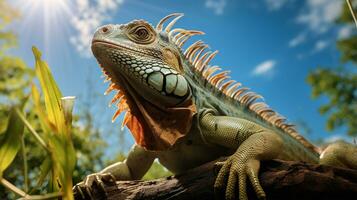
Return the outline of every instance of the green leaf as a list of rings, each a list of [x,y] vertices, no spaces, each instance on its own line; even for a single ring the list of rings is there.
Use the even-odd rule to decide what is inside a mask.
[[[71,140],[68,140],[68,138],[57,134],[58,135],[53,135],[51,142],[53,146],[52,151],[53,161],[55,158],[55,168],[61,181],[62,187],[63,196],[67,198],[67,199],[71,199],[73,195],[72,192],[72,175],[75,165],[76,159],[75,154],[76,156],[75,151]]]
[[[45,179],[48,175],[51,170],[52,166],[52,165],[51,161],[49,157],[47,157],[42,163],[40,167],[41,174],[40,172],[40,174],[37,182],[37,186],[35,187],[40,188],[44,182]]]
[[[21,140],[24,130],[24,125],[22,121],[16,113],[15,108],[12,108],[10,112],[9,120],[6,132],[2,141],[0,141],[0,178],[1,178],[4,171],[12,162],[13,161],[21,146]]]
[[[56,132],[61,133],[65,133],[66,129],[65,128],[65,124],[64,115],[61,109],[61,104],[60,100],[62,96],[61,92],[58,87],[54,79],[46,62],[41,59],[41,53],[35,46],[32,48],[35,58],[35,68],[36,74],[40,82],[41,87],[44,94],[45,102],[46,109],[49,121],[57,128]]]
[[[32,98],[34,103],[34,107],[37,115],[38,116],[41,127],[44,133],[48,135],[51,131],[51,124],[41,103],[40,94],[36,86],[33,84],[31,89],[32,93]],[[56,128],[52,128],[52,130],[54,129]],[[52,125],[53,127],[53,124]]]

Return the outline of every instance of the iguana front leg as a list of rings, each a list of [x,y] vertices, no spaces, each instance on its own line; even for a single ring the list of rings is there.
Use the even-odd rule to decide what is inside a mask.
[[[104,189],[104,182],[119,180],[132,180],[141,179],[149,169],[153,162],[156,156],[153,152],[147,151],[137,145],[134,145],[129,152],[128,157],[122,162],[118,162],[107,167],[100,172],[89,175],[85,178],[83,182],[78,183],[73,189],[78,191],[84,200],[88,198],[93,199],[92,194],[91,188],[93,184],[95,184],[103,189]]]
[[[259,182],[258,175],[261,160],[266,160],[278,158],[283,145],[281,138],[276,134],[272,133],[260,126],[244,119],[224,116],[215,116],[211,113],[207,113],[202,117],[200,122],[203,136],[209,143],[214,143],[231,148],[237,148],[236,152],[225,161],[219,172],[214,185],[216,191],[221,191],[226,184],[225,193],[226,199],[235,199],[236,195],[236,189],[239,188],[239,200],[247,200],[246,187],[246,179],[248,177],[259,199],[265,199],[266,196]]]

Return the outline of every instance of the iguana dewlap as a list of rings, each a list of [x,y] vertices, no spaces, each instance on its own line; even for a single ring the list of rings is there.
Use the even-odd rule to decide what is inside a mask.
[[[200,31],[172,28],[176,21],[184,15],[175,13],[164,17],[155,28],[144,20],[135,20],[127,24],[119,25],[107,25],[99,28],[93,37],[92,51],[111,84],[107,92],[115,90],[116,94],[112,101],[118,108],[113,120],[122,112],[126,112],[123,122],[130,130],[136,142],[125,161],[116,163],[95,174],[88,176],[84,182],[79,184],[87,187],[86,191],[90,196],[90,186],[94,181],[100,182],[103,177],[113,176],[118,180],[141,179],[156,158],[168,169],[174,173],[180,173],[223,156],[229,156],[220,169],[215,184],[215,190],[224,190],[226,199],[247,199],[246,189],[247,181],[251,183],[259,199],[265,199],[266,195],[259,182],[258,175],[261,160],[276,159],[304,161],[357,169],[357,149],[351,144],[341,142],[330,145],[321,154],[317,148],[299,135],[292,125],[285,122],[285,118],[278,114],[266,105],[256,93],[250,91],[239,83],[228,79],[228,71],[220,71],[220,67],[208,65],[217,52],[210,52],[207,45],[200,41],[194,43],[184,50],[183,46],[191,36],[204,33]],[[167,25],[163,24],[171,20]]]

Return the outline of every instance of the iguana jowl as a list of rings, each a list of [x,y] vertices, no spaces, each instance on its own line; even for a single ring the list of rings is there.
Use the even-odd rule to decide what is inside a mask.
[[[180,173],[222,156],[230,156],[224,163],[218,163],[221,167],[214,185],[216,190],[224,190],[226,199],[233,199],[237,197],[242,200],[247,199],[246,189],[247,181],[250,181],[259,199],[265,199],[265,194],[258,180],[258,174],[261,160],[275,159],[296,160],[352,168],[357,169],[357,151],[354,145],[340,142],[331,145],[322,152],[298,134],[292,125],[285,122],[285,118],[278,114],[266,105],[257,94],[248,90],[239,83],[228,79],[228,71],[220,71],[220,67],[208,65],[217,52],[208,52],[208,46],[201,41],[197,41],[183,51],[182,46],[192,36],[204,33],[200,31],[172,28],[176,21],[184,15],[175,13],[164,17],[155,28],[143,20],[135,20],[125,25],[107,25],[98,29],[93,37],[92,51],[111,84],[107,92],[114,90],[117,92],[112,101],[119,107],[113,117],[113,121],[121,112],[126,111],[123,123],[131,130],[136,142],[125,161],[116,163],[93,175],[89,175],[81,185],[87,186],[87,192],[90,196],[90,187],[93,181],[100,182],[102,178],[113,176],[118,180],[140,179],[149,169],[155,158],[173,173]],[[173,17],[173,19],[166,27],[162,25]]]

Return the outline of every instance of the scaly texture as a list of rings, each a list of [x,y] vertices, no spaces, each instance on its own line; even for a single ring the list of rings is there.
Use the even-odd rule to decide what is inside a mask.
[[[90,186],[94,183],[101,185],[103,181],[114,179],[124,180],[131,179],[140,179],[147,171],[155,158],[170,171],[177,174],[223,156],[230,156],[226,162],[217,164],[221,167],[216,180],[215,191],[224,191],[226,199],[247,199],[246,190],[247,180],[251,183],[259,199],[265,199],[266,195],[259,182],[258,176],[261,160],[275,159],[294,160],[353,168],[357,168],[356,146],[346,143],[337,143],[330,146],[319,156],[320,150],[306,140],[297,132],[292,124],[286,123],[286,119],[265,104],[261,96],[244,87],[238,82],[229,79],[229,72],[208,63],[218,54],[208,50],[208,46],[201,41],[197,41],[183,50],[183,46],[192,36],[205,34],[201,31],[178,28],[173,29],[174,25],[184,14],[174,13],[163,18],[155,28],[143,20],[135,20],[127,24],[119,25],[107,25],[99,28],[94,35],[92,45],[93,53],[111,84],[106,92],[117,91],[111,102],[117,105],[118,109],[113,117],[113,122],[122,112],[127,111],[122,124],[127,126],[133,135],[136,143],[125,161],[113,164],[100,172],[89,176],[80,185],[85,186],[87,195],[91,195]],[[81,194],[85,192],[78,187]]]

